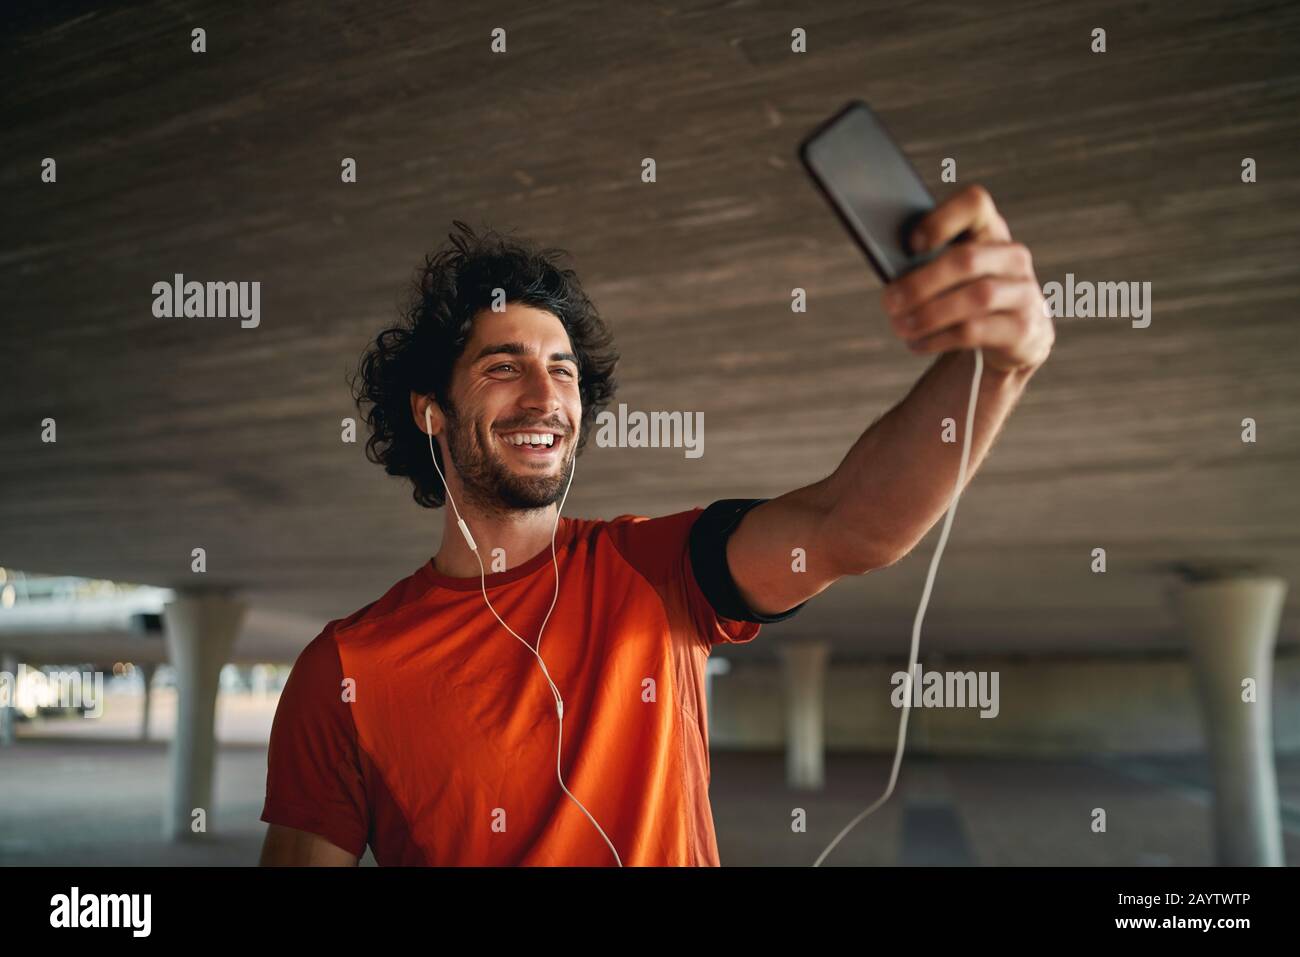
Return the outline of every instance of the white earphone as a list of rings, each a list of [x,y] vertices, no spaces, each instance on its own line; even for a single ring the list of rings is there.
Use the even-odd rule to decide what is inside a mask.
[[[555,699],[558,720],[556,773],[559,783],[564,792],[580,808],[607,843],[618,865],[623,866],[617,851],[604,831],[585,807],[569,790],[564,784],[561,773],[562,734],[564,710],[562,697],[551,678],[540,653],[540,645],[542,634],[558,599],[559,573],[555,547],[555,537],[562,508],[572,482],[574,468],[571,468],[570,477],[556,514],[556,519],[552,534],[552,556],[556,579],[555,592],[551,605],[539,631],[537,649],[530,646],[501,619],[491,604],[486,591],[485,580],[485,569],[475,541],[466,523],[462,518],[451,494],[449,486],[438,465],[433,445],[431,410],[426,404],[425,416],[426,432],[429,442],[431,458],[444,484],[444,489],[456,515],[459,528],[467,544],[478,560],[480,568],[482,593],[487,606],[500,623],[536,657]]]
[[[974,349],[974,366],[958,475],[938,543],[930,564],[920,603],[914,621],[908,668],[903,686],[904,704],[890,777],[884,794],[846,825],[820,855],[812,866],[819,867],[829,853],[854,826],[885,803],[894,790],[901,763],[913,691],[912,684],[917,662],[921,626],[933,586],[939,562],[945,547],[954,516],[966,478],[973,434],[976,403],[984,364],[982,350]]]

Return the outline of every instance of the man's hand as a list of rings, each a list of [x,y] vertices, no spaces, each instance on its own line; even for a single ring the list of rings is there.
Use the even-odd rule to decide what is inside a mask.
[[[914,253],[936,249],[965,232],[969,235],[929,262],[886,285],[881,298],[895,331],[916,354],[937,353],[982,348],[987,367],[1003,373],[1030,373],[1045,361],[1054,343],[1054,330],[1027,247],[1012,241],[1008,226],[997,210],[988,191],[975,184],[949,197],[915,226],[911,238]]]
[[[1054,330],[1026,247],[1011,241],[1008,228],[985,189],[972,185],[933,209],[913,231],[927,249],[936,249],[963,233],[968,235],[932,260],[886,286],[883,300],[896,332],[917,353],[942,353],[907,396],[861,435],[832,475],[756,506],[745,515],[729,540],[727,558],[737,589],[753,611],[778,614],[821,592],[842,576],[861,574],[894,563],[911,551],[949,506],[959,466],[961,446],[940,440],[941,423],[949,418],[964,423],[974,367],[971,350],[981,348],[986,364],[976,408],[967,481],[972,479],[1031,376],[1046,359],[1054,343]],[[806,550],[806,572],[792,575],[789,557],[794,546]]]

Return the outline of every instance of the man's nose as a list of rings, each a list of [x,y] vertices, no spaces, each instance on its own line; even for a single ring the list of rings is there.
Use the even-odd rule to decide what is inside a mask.
[[[548,370],[544,367],[532,366],[528,371],[525,388],[520,402],[526,407],[547,415],[560,408],[560,393]]]

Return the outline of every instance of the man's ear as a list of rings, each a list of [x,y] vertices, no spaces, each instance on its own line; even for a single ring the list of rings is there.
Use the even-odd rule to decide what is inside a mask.
[[[445,424],[443,414],[436,400],[430,395],[425,395],[412,391],[410,395],[411,408],[413,417],[420,431],[427,434],[438,435],[444,428]],[[426,424],[426,409],[428,416]]]

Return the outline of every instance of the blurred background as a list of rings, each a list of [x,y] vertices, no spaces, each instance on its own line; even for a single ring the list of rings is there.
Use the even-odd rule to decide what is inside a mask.
[[[960,506],[921,638],[924,669],[999,675],[997,717],[969,708],[913,709],[898,791],[827,860],[838,865],[1273,865],[1300,861],[1300,620],[1291,586],[1300,572],[1300,367],[1296,346],[1300,189],[1300,5],[1257,2],[831,3],[279,4],[256,10],[214,3],[7,4],[0,45],[11,78],[0,90],[0,194],[7,212],[0,273],[0,864],[256,864],[268,733],[288,667],[325,623],[362,607],[436,553],[442,515],[417,509],[405,484],[367,462],[345,379],[370,337],[396,317],[415,268],[460,218],[565,248],[623,354],[616,408],[704,412],[706,450],[587,448],[566,515],[668,514],[726,497],[774,496],[828,475],[865,428],[903,396],[926,367],[889,334],[873,274],[797,163],[798,140],[853,97],[872,104],[938,197],[979,181],[1032,252],[1040,281],[1151,282],[1151,323],[1059,317],[1057,343]],[[899,565],[833,585],[796,616],[710,658],[711,798],[723,865],[805,865],[885,787],[898,723],[889,675],[902,668],[935,532]],[[154,318],[152,286],[179,273],[193,279],[261,282],[261,322]],[[207,809],[206,833],[191,833],[191,807]],[[806,290],[807,312],[792,312],[792,290]]]

